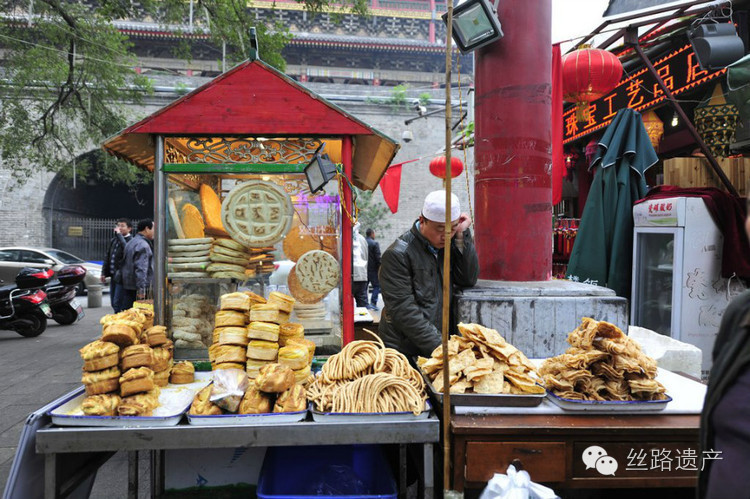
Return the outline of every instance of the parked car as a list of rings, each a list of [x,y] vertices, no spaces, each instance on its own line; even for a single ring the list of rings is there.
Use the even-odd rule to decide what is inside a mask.
[[[102,268],[100,264],[85,261],[71,254],[61,250],[52,248],[10,247],[2,247],[0,251],[0,285],[12,284],[20,269],[25,267],[44,268],[50,267],[56,272],[66,265],[74,264],[83,266],[87,271],[84,281],[79,284],[79,294],[85,293],[88,286],[101,284],[100,280]]]

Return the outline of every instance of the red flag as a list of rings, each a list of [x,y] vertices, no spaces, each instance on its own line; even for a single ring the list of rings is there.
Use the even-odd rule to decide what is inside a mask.
[[[559,44],[552,45],[552,66],[551,81],[552,93],[551,104],[552,158],[552,201],[553,205],[560,203],[562,199],[562,182],[565,175],[565,169],[563,149],[563,100],[561,50]]]
[[[380,182],[380,187],[385,201],[392,213],[396,213],[398,209],[402,167],[403,163],[391,166],[387,169]]]

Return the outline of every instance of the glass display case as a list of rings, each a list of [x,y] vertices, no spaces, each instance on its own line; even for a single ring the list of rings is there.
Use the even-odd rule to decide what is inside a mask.
[[[221,295],[236,291],[248,291],[267,298],[270,292],[279,291],[296,299],[289,320],[304,325],[306,336],[318,336],[340,345],[341,330],[340,279],[340,245],[341,217],[338,185],[335,181],[314,194],[310,192],[303,170],[311,152],[321,145],[321,140],[311,140],[305,143],[303,152],[293,157],[283,152],[290,141],[251,139],[225,141],[220,156],[216,145],[211,155],[206,154],[196,139],[165,138],[167,179],[166,200],[166,280],[165,321],[175,345],[175,358],[205,358],[212,341],[215,314],[219,307]],[[313,257],[322,258],[323,264],[302,264]],[[327,262],[329,273],[322,272]],[[192,153],[185,153],[191,146],[195,149]]]

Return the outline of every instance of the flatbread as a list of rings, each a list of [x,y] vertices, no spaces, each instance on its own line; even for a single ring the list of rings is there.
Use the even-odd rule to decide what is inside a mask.
[[[206,262],[195,262],[191,263],[172,263],[168,264],[168,271],[189,271],[193,270],[200,271],[204,270],[210,264]]]
[[[306,304],[311,304],[319,302],[325,297],[325,294],[319,293],[313,293],[305,289],[300,283],[295,271],[296,264],[295,266],[291,268],[288,274],[287,281],[290,294],[299,302]],[[302,311],[297,308],[295,303],[295,309],[298,314]]]
[[[314,250],[322,250],[327,252],[336,258],[338,257],[337,244],[337,232],[332,226],[322,226],[306,227],[299,225],[290,230],[283,242],[283,251],[285,256],[290,260],[297,262],[304,253]]]
[[[207,255],[206,256],[186,257],[168,257],[168,263],[174,263],[172,264],[183,263],[208,263],[211,261]]]
[[[320,250],[314,250],[308,252],[301,256],[296,266],[296,272],[300,285],[309,292],[322,294],[326,294],[339,285],[340,275],[339,262],[327,252]]]
[[[170,198],[168,200],[168,209],[170,217],[170,220],[174,228],[178,238],[183,239],[186,237],[181,225],[180,219],[174,199]]]
[[[239,280],[244,281],[250,278],[243,273],[228,271],[219,271],[217,272],[212,272],[211,276],[215,278],[230,278]]]
[[[203,245],[212,243],[215,240],[212,238],[193,238],[191,239],[182,238],[178,239],[168,239],[168,246],[172,247],[173,246],[198,245]]]
[[[212,263],[206,267],[209,272],[236,272],[242,274],[244,278],[245,267],[243,266],[225,263]]]
[[[221,213],[223,225],[233,239],[248,247],[265,247],[277,243],[288,233],[291,227],[294,211],[290,196],[282,188],[274,183],[254,180],[239,184],[230,191],[222,203]]]
[[[206,272],[179,271],[174,272],[169,272],[167,275],[168,278],[194,278],[209,277],[209,274]]]
[[[219,245],[213,245],[211,249],[211,253],[219,254],[231,257],[249,259],[252,254],[244,251],[239,251],[232,249]]]
[[[248,263],[248,258],[238,258],[215,253],[211,253],[209,258],[213,262],[232,264],[240,266],[244,268]]]
[[[197,252],[201,251],[204,252],[208,252],[211,248],[211,244],[194,244],[190,245],[173,245],[168,247],[168,251],[171,253],[180,252]]]
[[[225,238],[217,238],[213,241],[215,246],[220,246],[225,247],[232,250],[244,252],[248,250],[245,246],[240,243],[229,238],[223,237]]]

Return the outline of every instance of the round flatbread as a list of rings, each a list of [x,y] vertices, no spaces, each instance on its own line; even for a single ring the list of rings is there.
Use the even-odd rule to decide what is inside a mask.
[[[211,254],[219,254],[231,257],[248,259],[251,257],[251,253],[240,251],[217,245],[213,245],[211,249]]]
[[[209,258],[209,251],[185,252],[172,252],[170,249],[168,253],[168,258]]]
[[[340,278],[340,272],[339,265],[336,259],[327,252],[320,250],[313,250],[304,254],[300,257],[296,267],[296,275],[301,286],[308,291],[314,293],[326,294],[338,285]]]
[[[179,271],[169,272],[167,275],[168,278],[196,278],[209,277],[209,274],[206,272]]]
[[[305,304],[311,304],[319,302],[325,297],[325,294],[315,293],[308,291],[300,284],[295,271],[296,266],[291,268],[288,274],[287,281],[290,294],[299,302]],[[295,310],[297,310],[297,305],[295,302]]]
[[[168,239],[168,246],[175,246],[198,245],[203,245],[212,243],[215,240],[212,238],[193,238],[191,239],[182,238],[178,239]]]
[[[250,181],[239,184],[231,190],[222,203],[221,215],[224,227],[234,240],[249,247],[263,247],[275,244],[285,236],[291,228],[294,211],[290,196],[279,186],[271,182],[257,181]]]
[[[170,216],[170,220],[175,230],[176,235],[181,239],[183,239],[186,237],[181,224],[175,201],[171,197],[168,200],[168,209]]]
[[[210,264],[206,262],[194,262],[192,263],[172,263],[168,264],[168,271],[203,271]]]
[[[238,242],[228,238],[216,238],[214,241],[214,246],[219,246],[223,247],[237,251],[243,252],[247,251],[247,248]]]
[[[169,253],[188,252],[192,253],[199,252],[207,252],[211,249],[211,244],[196,244],[192,245],[173,245],[168,247]]]
[[[217,272],[236,272],[240,273],[244,275],[245,270],[244,266],[225,263],[212,263],[207,266],[207,271],[212,273]]]
[[[210,256],[210,259],[212,262],[223,263],[238,265],[244,268],[248,263],[248,258],[237,258],[219,254],[212,253]]]
[[[306,227],[299,225],[290,230],[283,242],[283,250],[286,257],[295,262],[305,253],[312,250],[323,250],[337,258],[337,235],[335,229],[330,226],[322,226]]]
[[[218,272],[212,272],[212,277],[217,278],[230,278],[239,280],[244,281],[250,278],[243,273],[227,271],[220,271]]]
[[[185,257],[180,256],[178,257],[168,257],[168,263],[174,263],[172,264],[183,263],[210,263],[210,258],[207,256]]]

